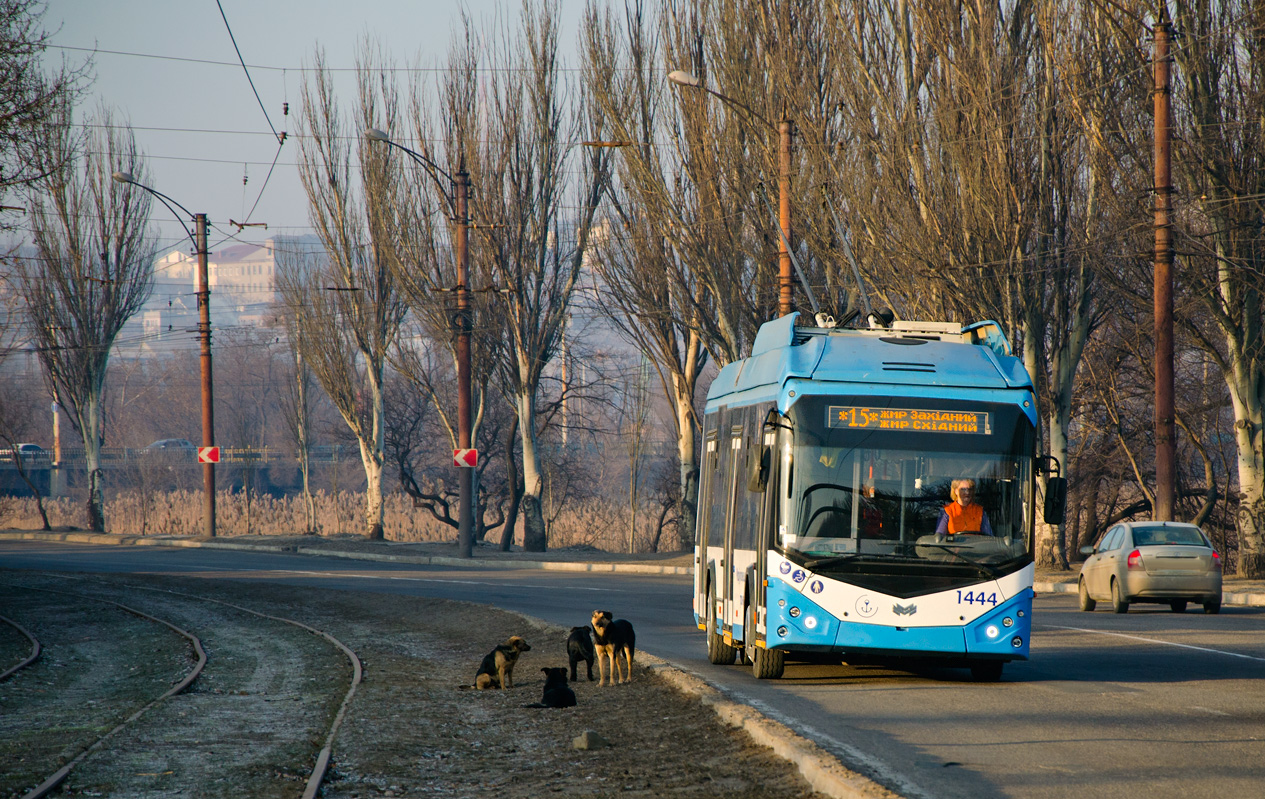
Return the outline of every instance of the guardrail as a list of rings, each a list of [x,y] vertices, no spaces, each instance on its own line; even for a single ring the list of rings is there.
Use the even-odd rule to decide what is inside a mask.
[[[174,449],[150,450],[143,448],[103,447],[101,451],[101,464],[103,468],[116,468],[132,464],[155,463],[197,463],[196,450]],[[274,463],[294,463],[298,457],[295,452],[267,447],[222,447],[220,464],[253,465],[268,465]],[[309,461],[314,464],[359,461],[359,447],[344,445],[322,445],[309,448]],[[83,447],[63,447],[61,460],[56,465],[62,467],[83,468],[85,464]],[[28,469],[42,470],[53,467],[52,454],[23,455],[23,465]],[[11,454],[0,454],[0,469],[17,470]]]

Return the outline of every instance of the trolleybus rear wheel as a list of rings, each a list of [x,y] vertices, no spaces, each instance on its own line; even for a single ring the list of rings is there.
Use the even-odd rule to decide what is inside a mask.
[[[778,679],[783,676],[785,663],[785,654],[783,650],[772,650],[756,646],[755,641],[756,632],[754,607],[748,606],[745,616],[744,639],[744,654],[751,665],[754,676],[758,679]]]
[[[707,650],[709,662],[718,665],[733,665],[737,652],[736,648],[726,643],[718,630],[716,614],[716,603],[713,593],[709,590],[707,598]]]

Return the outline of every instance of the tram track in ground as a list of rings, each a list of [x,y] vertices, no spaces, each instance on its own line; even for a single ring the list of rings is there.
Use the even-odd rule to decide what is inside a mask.
[[[61,590],[61,597],[83,605],[97,603],[136,613],[176,631],[178,624],[198,631],[211,655],[208,667],[186,693],[173,696],[192,682],[191,677],[112,727],[126,702],[114,694],[125,694],[135,705],[153,694],[154,686],[131,680],[98,682],[81,673],[83,683],[98,683],[95,699],[81,686],[67,693],[35,677],[0,686],[0,714],[16,722],[0,722],[0,760],[11,761],[31,738],[65,735],[64,747],[22,758],[25,767],[0,773],[0,796],[29,799],[61,793],[79,795],[316,796],[328,765],[336,730],[360,680],[360,663],[354,652],[328,634],[303,623],[217,599],[124,582],[59,576],[37,578],[47,582],[72,583],[75,590]],[[96,613],[60,636],[51,628],[45,658],[48,672],[63,670],[67,662],[121,663],[146,661],[150,641],[116,617]],[[36,617],[30,626],[55,628],[66,608],[62,602],[22,611]],[[28,598],[50,588],[30,584],[29,574],[23,586],[5,586],[3,602],[11,607],[15,589]],[[107,717],[76,726],[74,720],[103,703],[117,708]],[[59,768],[32,790],[33,776],[50,772],[52,764]],[[89,650],[77,656],[69,651],[73,645]],[[50,702],[59,706],[61,712],[49,713]],[[129,675],[141,666],[127,665]],[[110,730],[91,741],[106,726]]]

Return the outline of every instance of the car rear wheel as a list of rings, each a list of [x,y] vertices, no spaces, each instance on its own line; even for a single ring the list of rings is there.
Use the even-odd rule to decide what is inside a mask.
[[[1114,612],[1120,614],[1127,613],[1129,608],[1129,602],[1125,601],[1118,581],[1113,579],[1111,585],[1111,592],[1113,608]]]
[[[707,598],[708,607],[707,614],[707,650],[709,662],[718,665],[733,665],[737,652],[736,648],[726,643],[718,628],[716,613],[716,602],[713,594],[709,591]]]
[[[973,680],[977,682],[996,682],[1000,680],[1002,675],[1004,665],[1004,661],[998,660],[987,660],[983,661],[976,661],[971,663],[970,669]]]
[[[1079,581],[1078,587],[1079,603],[1079,607],[1081,611],[1094,611],[1096,607],[1096,601],[1089,596],[1086,583],[1083,577]]]
[[[1170,602],[1170,606],[1173,612],[1178,613],[1183,613],[1186,611],[1188,603],[1186,600],[1174,600]]]
[[[1221,608],[1221,601],[1218,599],[1214,601],[1205,602],[1203,606],[1205,614],[1218,614]]]

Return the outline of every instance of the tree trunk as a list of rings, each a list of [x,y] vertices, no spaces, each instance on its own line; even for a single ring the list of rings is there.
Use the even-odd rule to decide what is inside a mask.
[[[102,490],[103,475],[100,463],[101,449],[101,408],[98,395],[85,397],[79,421],[84,447],[85,461],[88,478],[87,513],[89,530],[96,532],[105,532],[103,488]]]
[[[514,455],[514,445],[517,435],[518,421],[516,415],[511,421],[506,438],[506,478],[508,489],[510,493],[510,501],[502,533],[500,544],[500,551],[510,551],[516,527],[522,495],[516,461]]]
[[[361,441],[361,454],[366,478],[365,501],[366,527],[366,538],[370,540],[384,540],[382,483],[383,465],[381,450],[372,453],[365,443]]]
[[[522,453],[523,475],[523,494],[521,509],[524,519],[524,550],[530,552],[547,552],[547,535],[541,501],[543,482],[540,469],[535,427],[535,397],[531,394],[518,396],[518,420]]]
[[[699,468],[697,460],[697,450],[692,421],[692,406],[683,403],[683,399],[678,397],[676,403],[678,439],[677,444],[679,464],[679,479],[680,483],[678,549],[689,549],[695,530],[697,510],[697,498],[699,478]]]

